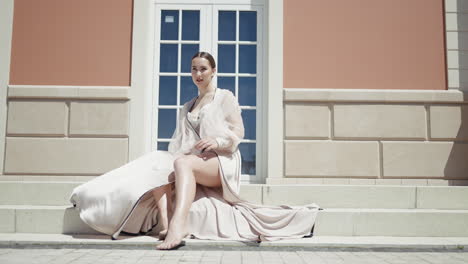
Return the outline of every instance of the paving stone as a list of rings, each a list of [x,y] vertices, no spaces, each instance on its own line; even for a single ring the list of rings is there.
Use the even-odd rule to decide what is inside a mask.
[[[415,252],[371,251],[367,250],[361,251],[292,251],[286,252],[264,251],[181,251],[165,251],[147,250],[85,249],[49,249],[0,249],[0,263],[4,264],[17,263],[72,263],[76,264],[93,263],[110,263],[114,264],[127,263],[227,263],[252,263],[256,264],[263,263],[328,263],[358,263],[362,264],[369,263],[388,263],[393,264],[401,263],[424,264],[451,264],[468,263],[468,251],[457,252],[447,251],[421,251]],[[182,261],[182,258],[189,258],[193,256],[192,260]],[[201,257],[201,261],[193,259]],[[204,262],[204,258],[210,259]]]

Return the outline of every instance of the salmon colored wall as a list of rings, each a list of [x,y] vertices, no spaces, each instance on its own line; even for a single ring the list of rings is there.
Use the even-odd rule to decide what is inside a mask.
[[[133,0],[15,0],[10,79],[10,84],[23,85],[71,85],[130,86],[131,60],[132,12]]]
[[[354,88],[377,89],[447,89],[446,83],[444,13],[443,0],[284,0],[284,88]]]

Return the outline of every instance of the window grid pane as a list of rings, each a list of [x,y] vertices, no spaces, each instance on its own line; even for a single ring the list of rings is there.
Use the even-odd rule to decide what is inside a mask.
[[[219,11],[218,21],[218,39],[221,40],[236,40],[236,11]]]
[[[199,33],[200,15],[200,11],[194,10],[183,10],[182,13],[182,40],[199,40]]]
[[[159,95],[157,145],[157,150],[167,150],[168,144],[176,125],[180,112],[184,103],[197,95],[198,90],[193,84],[191,80],[190,69],[190,58],[199,50],[200,40],[200,10],[180,10],[161,10],[161,27],[165,27],[165,32],[168,31],[167,25],[163,25],[164,15],[170,15],[174,17],[168,19],[172,26],[171,30],[170,37],[166,37],[167,33],[161,33],[160,40],[160,51],[159,88]]]
[[[169,142],[164,142],[158,141],[157,146],[157,150],[163,150],[167,151],[168,149]]]
[[[262,57],[257,51],[257,44],[261,43],[261,39],[257,39],[257,34],[261,27],[257,27],[257,19],[262,20],[257,11],[249,10],[218,10],[214,15],[218,15],[218,38],[216,46],[218,50],[217,54],[218,70],[218,87],[231,90],[238,99],[242,110],[242,116],[246,125],[246,137],[239,146],[242,156],[242,175],[256,175],[256,153],[257,91],[261,86],[261,71],[257,72],[257,60]],[[159,105],[160,117],[158,123],[168,120],[167,113],[177,120],[183,103],[196,95],[198,89],[192,87],[195,93],[191,95],[191,84],[190,65],[184,65],[191,57],[191,51],[198,51],[200,43],[200,19],[206,15],[198,11],[178,9],[180,10],[160,10],[167,15],[173,15],[173,23],[169,18],[164,30],[168,32],[168,27],[177,28],[177,32],[165,33],[160,35],[160,44],[171,45],[172,52],[176,46],[176,51],[169,54],[160,54],[160,66],[159,76],[156,77],[161,86],[165,80],[168,86],[159,89]],[[169,139],[162,131],[158,135],[156,144],[158,149],[166,151]],[[161,66],[166,63],[161,58],[174,58],[177,63]],[[176,91],[174,94],[173,86],[174,78],[176,82]],[[222,58],[223,49],[229,60]],[[161,16],[161,27],[163,27],[164,17]],[[191,28],[198,22],[198,27]],[[172,78],[170,83],[166,78]],[[226,67],[222,71],[223,63]],[[197,21],[192,24],[188,21]]]
[[[245,132],[245,136],[239,147],[242,157],[242,174],[256,175],[256,124],[257,72],[257,11],[244,11],[218,10],[218,38],[217,42],[218,52],[218,87],[230,90],[235,94],[242,109],[242,117],[244,122]],[[235,24],[235,33],[226,33],[227,24],[226,20],[226,16],[230,16],[231,21],[229,25]],[[231,23],[234,17],[236,23]]]
[[[241,174],[255,175],[256,173],[256,143],[242,143],[239,145],[239,149],[241,153],[242,165]]]
[[[256,28],[257,20],[256,22],[257,17],[257,13],[254,11],[240,11],[239,28],[239,40],[242,41],[256,41],[257,39],[256,34],[257,36],[257,26]]]
[[[181,72],[186,73],[191,73],[191,59],[194,54],[199,51],[199,45],[197,44],[182,44],[181,49]]]
[[[159,105],[173,105],[177,103],[177,77],[175,76],[160,76],[159,81]]]
[[[179,15],[179,11],[177,10],[161,10],[161,30],[160,39],[163,40],[176,40],[178,39]]]

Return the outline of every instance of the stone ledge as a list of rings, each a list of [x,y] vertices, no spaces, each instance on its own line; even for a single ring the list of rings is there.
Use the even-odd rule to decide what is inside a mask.
[[[66,86],[44,85],[8,85],[8,99],[19,98],[36,98],[40,99],[47,98],[76,99],[113,99],[130,100],[130,94],[129,87],[125,86]]]
[[[419,103],[423,103],[427,102],[432,103],[463,103],[468,101],[468,93],[466,92],[455,90],[383,90],[361,89],[319,89],[289,88],[284,88],[284,101],[287,102],[365,102],[375,102],[388,103],[392,102]]]
[[[320,236],[369,236],[438,237],[450,236],[455,237],[468,237],[468,210],[407,209],[364,209],[342,208],[330,208],[319,211],[316,221],[315,235]],[[74,207],[60,206],[37,206],[5,205],[0,207],[0,214],[8,216],[10,220],[6,222],[2,222],[0,226],[0,233],[35,233],[42,234],[46,233],[53,234],[100,234],[88,226],[80,219],[78,211]]]
[[[468,250],[468,238],[458,237],[355,237],[330,236],[316,236],[311,238],[293,239],[258,243],[252,242],[248,243],[244,242],[227,240],[221,241],[208,240],[186,239],[186,246],[179,250],[269,250],[293,251],[304,250],[313,251],[326,249],[343,251],[347,250],[360,251],[358,250],[389,251],[393,250],[395,251],[414,250],[423,251],[427,250],[432,251],[436,250],[447,251],[464,251]],[[157,244],[162,243],[156,237],[148,236],[140,236],[136,237],[122,236],[117,240],[111,240],[109,236],[101,235],[76,235],[50,234],[4,233],[0,235],[0,248],[86,248],[95,249],[99,248],[146,249],[153,249]]]

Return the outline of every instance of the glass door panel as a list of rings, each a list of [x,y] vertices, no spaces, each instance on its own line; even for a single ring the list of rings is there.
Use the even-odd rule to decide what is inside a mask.
[[[198,89],[193,83],[191,77],[191,59],[194,54],[199,51],[201,40],[200,28],[201,28],[202,9],[195,7],[191,8],[187,6],[183,6],[183,8],[173,8],[173,6],[163,7],[157,8],[157,18],[159,19],[160,31],[158,42],[159,46],[155,53],[160,55],[156,57],[155,65],[159,65],[155,73],[155,89],[158,104],[155,110],[156,114],[157,122],[156,128],[153,130],[156,135],[155,149],[159,150],[167,150],[169,142],[176,127],[176,123],[181,109],[184,103],[188,101],[198,94]]]
[[[256,177],[257,171],[257,114],[257,90],[260,79],[258,77],[258,57],[257,51],[259,48],[257,39],[258,25],[258,10],[243,10],[239,7],[233,6],[220,6],[214,9],[214,20],[217,25],[214,52],[218,59],[217,87],[231,90],[237,97],[242,110],[242,114],[245,130],[245,136],[239,147],[242,158],[242,168],[243,180],[251,180]]]
[[[153,129],[154,136],[153,149],[166,150],[174,129],[183,104],[197,95],[198,91],[191,78],[191,57],[198,51],[208,51],[214,56],[217,63],[217,73],[214,80],[216,87],[230,90],[237,97],[242,110],[242,116],[245,127],[245,136],[239,146],[242,156],[242,181],[255,182],[261,182],[261,160],[256,157],[262,157],[261,150],[261,128],[264,124],[259,111],[262,100],[262,25],[262,6],[245,5],[207,4],[203,5],[171,4],[157,4],[156,13],[158,35],[156,33],[154,87],[155,94],[154,101],[155,122]]]

